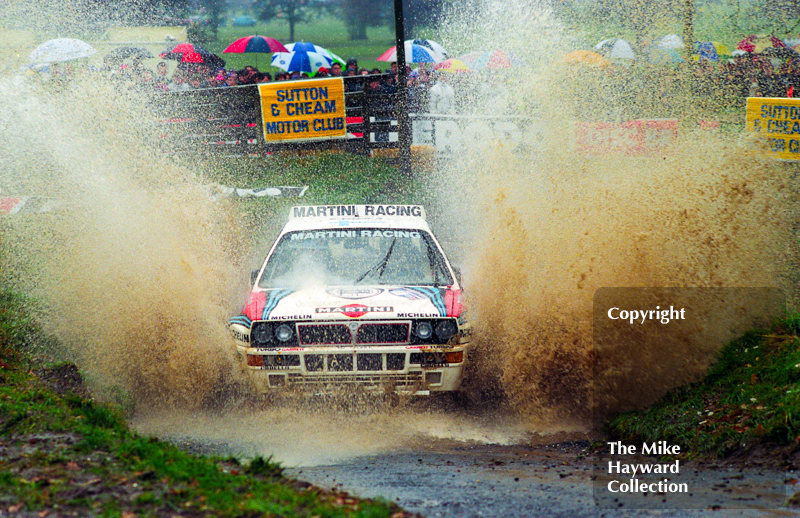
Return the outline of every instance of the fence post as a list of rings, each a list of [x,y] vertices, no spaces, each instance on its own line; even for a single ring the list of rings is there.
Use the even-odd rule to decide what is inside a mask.
[[[404,29],[404,21],[402,0],[394,0],[395,22],[395,31],[397,66],[397,102],[395,107],[398,119],[398,140],[399,148],[398,153],[399,169],[402,175],[409,180],[412,176],[410,147],[411,143],[410,121],[408,110],[407,79],[404,43],[405,38]]]

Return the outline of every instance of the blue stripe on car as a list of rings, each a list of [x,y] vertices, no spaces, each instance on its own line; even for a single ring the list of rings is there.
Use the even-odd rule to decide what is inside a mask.
[[[442,294],[440,290],[434,288],[416,287],[409,287],[408,289],[414,290],[424,295],[429,299],[439,312],[440,316],[446,316],[447,314],[445,305],[444,300]]]
[[[280,289],[269,292],[269,297],[265,304],[264,309],[262,315],[262,320],[267,320],[270,314],[281,300],[292,293],[293,293],[293,290]]]
[[[236,316],[231,318],[229,321],[230,324],[239,324],[249,328],[251,326],[252,322],[247,316],[243,315],[238,315]]]

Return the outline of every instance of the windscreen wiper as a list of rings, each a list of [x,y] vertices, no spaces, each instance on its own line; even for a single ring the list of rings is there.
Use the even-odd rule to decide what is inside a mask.
[[[359,283],[365,278],[377,272],[379,279],[383,274],[386,268],[389,259],[392,253],[397,240],[396,236],[392,242],[388,250],[386,255],[375,265],[368,270],[357,279],[356,279],[355,283]]]

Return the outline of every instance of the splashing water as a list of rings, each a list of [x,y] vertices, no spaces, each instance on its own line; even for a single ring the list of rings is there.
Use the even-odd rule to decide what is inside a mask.
[[[73,353],[99,396],[121,399],[134,405],[198,404],[221,378],[231,376],[233,365],[225,323],[230,313],[237,251],[227,236],[237,235],[234,208],[212,201],[198,176],[168,160],[149,147],[153,123],[142,100],[122,93],[101,81],[77,78],[64,90],[46,90],[35,80],[18,78],[0,83],[3,92],[4,166],[0,183],[21,193],[35,192],[51,196],[63,203],[59,210],[27,220],[10,220],[5,224],[6,262],[34,278],[22,278],[20,288],[32,291],[44,306],[42,321],[46,330],[56,335]]]
[[[505,114],[535,118],[546,131],[533,148],[521,152],[499,139],[480,150],[464,149],[437,174],[441,198],[465,200],[460,208],[449,201],[437,231],[469,244],[465,272],[475,330],[477,368],[470,391],[499,386],[513,404],[514,417],[501,426],[467,415],[408,410],[381,412],[379,418],[308,412],[296,409],[243,413],[233,409],[220,418],[194,414],[194,420],[170,418],[166,412],[141,413],[136,426],[149,433],[174,437],[177,429],[211,440],[229,441],[253,429],[254,452],[264,454],[275,448],[287,462],[312,463],[434,439],[504,443],[524,441],[532,430],[547,433],[584,426],[592,409],[588,395],[592,388],[592,296],[603,286],[787,286],[793,251],[791,206],[796,194],[783,167],[739,145],[736,135],[685,130],[668,149],[641,157],[617,153],[583,154],[574,144],[574,122],[589,103],[592,115],[621,113],[613,95],[588,102],[580,96],[585,76],[557,63],[557,50],[572,38],[538,3],[520,7],[518,17],[496,12],[489,4],[449,18],[442,41],[447,48],[479,49],[485,41],[525,56],[530,67],[493,74],[491,84],[506,93]],[[97,397],[128,402],[136,407],[177,408],[180,417],[214,396],[220,385],[239,380],[225,321],[239,309],[242,245],[233,240],[244,232],[236,206],[210,201],[200,176],[148,147],[153,122],[143,101],[97,81],[78,79],[63,91],[51,91],[27,77],[0,79],[2,139],[0,143],[0,186],[14,191],[51,194],[66,203],[60,211],[27,219],[1,221],[4,279],[34,293],[43,304],[42,323],[72,351]],[[708,365],[719,342],[697,351],[690,341],[674,342],[678,355],[693,358],[693,367],[678,377],[667,369],[648,381],[647,398],[634,401],[619,394],[630,382],[609,390],[606,412],[646,403],[668,388],[697,376]],[[495,96],[472,96],[463,113],[496,113]],[[349,446],[338,449],[319,444],[341,435],[351,438]],[[265,423],[278,428],[269,438],[256,433]],[[304,451],[324,451],[328,457],[306,458]],[[600,365],[613,381],[615,364]],[[318,434],[324,423],[337,433]]]
[[[624,150],[588,153],[576,143],[578,121],[602,122],[626,112],[650,113],[651,105],[622,105],[626,92],[605,90],[606,97],[593,96],[592,81],[610,85],[608,74],[625,74],[631,84],[653,69],[594,70],[571,67],[557,61],[571,38],[544,9],[533,8],[513,17],[492,14],[482,19],[456,17],[454,40],[484,43],[528,56],[528,68],[496,72],[493,77],[505,79],[511,108],[506,115],[530,114],[541,121],[542,139],[529,152],[512,152],[500,141],[488,149],[466,150],[441,175],[445,193],[458,195],[475,214],[450,213],[461,229],[478,229],[462,238],[471,242],[465,275],[477,331],[477,355],[483,360],[475,376],[479,390],[497,381],[518,413],[546,422],[588,422],[593,410],[606,414],[649,404],[671,387],[697,378],[707,367],[718,347],[732,336],[723,317],[708,344],[677,333],[639,357],[631,374],[620,373],[624,348],[601,361],[592,349],[592,302],[595,291],[602,287],[779,287],[791,294],[790,266],[794,264],[795,188],[787,168],[743,145],[738,133],[695,130],[689,125],[704,115],[684,110],[691,101],[680,97],[650,99],[655,103],[672,103],[683,119],[677,140],[667,147],[637,153]],[[473,98],[471,109],[477,113],[493,113]],[[680,359],[672,366],[660,350]],[[601,408],[593,408],[590,395],[593,389]],[[641,375],[654,370],[658,375]]]

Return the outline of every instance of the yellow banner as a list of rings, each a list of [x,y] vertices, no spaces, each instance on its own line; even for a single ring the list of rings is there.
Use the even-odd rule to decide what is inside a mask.
[[[260,84],[259,89],[261,100],[264,135],[265,141],[346,137],[344,87],[342,78],[328,78],[316,80],[284,81]]]
[[[756,133],[766,141],[768,152],[778,158],[788,160],[800,160],[800,98],[748,98],[746,112],[746,126],[748,130]]]

